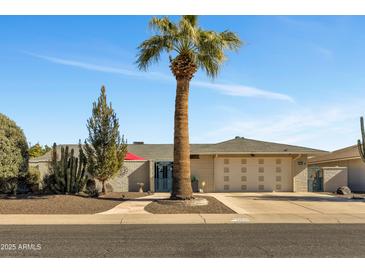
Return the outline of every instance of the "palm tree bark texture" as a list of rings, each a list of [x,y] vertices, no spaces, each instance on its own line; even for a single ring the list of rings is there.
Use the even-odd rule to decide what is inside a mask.
[[[199,68],[205,71],[208,76],[212,78],[216,77],[221,65],[226,59],[224,52],[225,49],[238,50],[242,43],[238,36],[232,32],[228,31],[218,32],[202,30],[198,25],[197,16],[191,15],[181,16],[180,22],[175,23],[170,21],[168,17],[158,18],[154,16],[150,22],[150,27],[159,33],[146,40],[138,47],[139,51],[137,62],[136,62],[140,70],[147,70],[151,63],[159,61],[162,52],[170,53],[175,52],[175,57],[169,55],[170,61],[170,68],[177,82],[175,105],[174,128],[174,152],[173,175],[173,184],[171,198],[184,199],[189,199],[193,198],[191,182],[190,163],[190,147],[189,138],[188,115],[189,86],[192,78]]]

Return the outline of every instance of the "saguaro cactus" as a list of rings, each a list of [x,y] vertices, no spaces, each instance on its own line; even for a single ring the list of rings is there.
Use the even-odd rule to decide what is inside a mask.
[[[365,162],[365,134],[364,125],[364,121],[363,117],[360,117],[360,121],[361,133],[362,141],[358,140],[358,147],[359,153],[363,162]]]
[[[57,193],[77,193],[84,190],[85,185],[88,178],[85,174],[87,161],[80,143],[79,146],[79,156],[77,157],[74,156],[74,148],[69,153],[69,147],[61,147],[61,157],[58,161],[57,148],[56,144],[54,144],[52,154],[52,170],[54,177],[54,182],[50,186],[51,190]]]

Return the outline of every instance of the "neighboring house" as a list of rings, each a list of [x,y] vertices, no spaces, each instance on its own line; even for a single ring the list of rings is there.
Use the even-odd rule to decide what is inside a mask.
[[[325,153],[327,152],[309,148],[248,139],[241,137],[237,137],[230,140],[214,144],[191,144],[191,175],[198,179],[200,186],[203,181],[205,182],[204,192],[261,191],[308,191],[307,172],[307,157]],[[128,146],[128,151],[145,159],[136,161],[125,161],[124,169],[119,175],[109,182],[109,187],[115,191],[137,191],[137,182],[145,183],[145,191],[165,192],[170,191],[172,186],[173,154],[173,144],[145,144],[141,142],[136,142]],[[51,152],[41,157],[32,160],[32,165],[38,165],[43,175],[51,158]],[[194,190],[198,190],[198,186],[194,185]],[[77,146],[73,146],[77,151]]]
[[[347,184],[351,190],[356,192],[365,191],[365,165],[360,156],[357,145],[355,145],[348,147],[344,148],[322,155],[314,157],[308,159],[308,164],[312,167],[343,167],[347,168]]]

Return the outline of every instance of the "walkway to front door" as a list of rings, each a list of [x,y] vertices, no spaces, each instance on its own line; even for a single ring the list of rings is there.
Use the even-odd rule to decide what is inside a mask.
[[[172,175],[173,169],[173,162],[169,161],[161,161],[155,163],[155,191],[158,192],[171,192],[172,188],[172,183],[173,179]]]

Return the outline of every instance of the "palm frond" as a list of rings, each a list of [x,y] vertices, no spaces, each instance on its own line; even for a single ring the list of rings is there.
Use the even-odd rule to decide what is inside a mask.
[[[177,35],[178,31],[178,29],[176,25],[167,18],[166,16],[161,18],[155,17],[154,17],[150,20],[149,25],[150,28],[158,32],[163,35],[173,36]]]
[[[226,48],[236,51],[244,44],[244,42],[240,40],[240,38],[234,33],[226,30],[226,31],[220,33],[221,38]]]
[[[139,51],[137,60],[136,62],[140,70],[147,70],[147,69],[152,63],[160,61],[159,60],[162,52],[164,51],[168,52],[168,51],[172,50],[173,44],[171,40],[166,36],[157,35],[153,36],[149,39],[144,41],[138,48]]]
[[[226,50],[232,50],[236,51],[241,47],[243,43],[235,33],[227,30],[222,32],[208,31],[202,29],[198,27],[198,17],[194,15],[186,15],[181,17],[178,23],[171,22],[168,17],[157,18],[153,17],[150,22],[150,27],[158,33],[142,43],[138,48],[139,52],[137,62],[139,69],[146,70],[151,63],[158,62],[161,55],[164,51],[168,52],[173,51],[178,55],[189,55],[199,68],[203,69],[210,78],[216,77],[223,62],[227,59],[225,53]]]
[[[198,16],[196,15],[185,15],[181,17],[183,18],[181,19],[188,21],[193,27],[197,27],[198,21]]]

